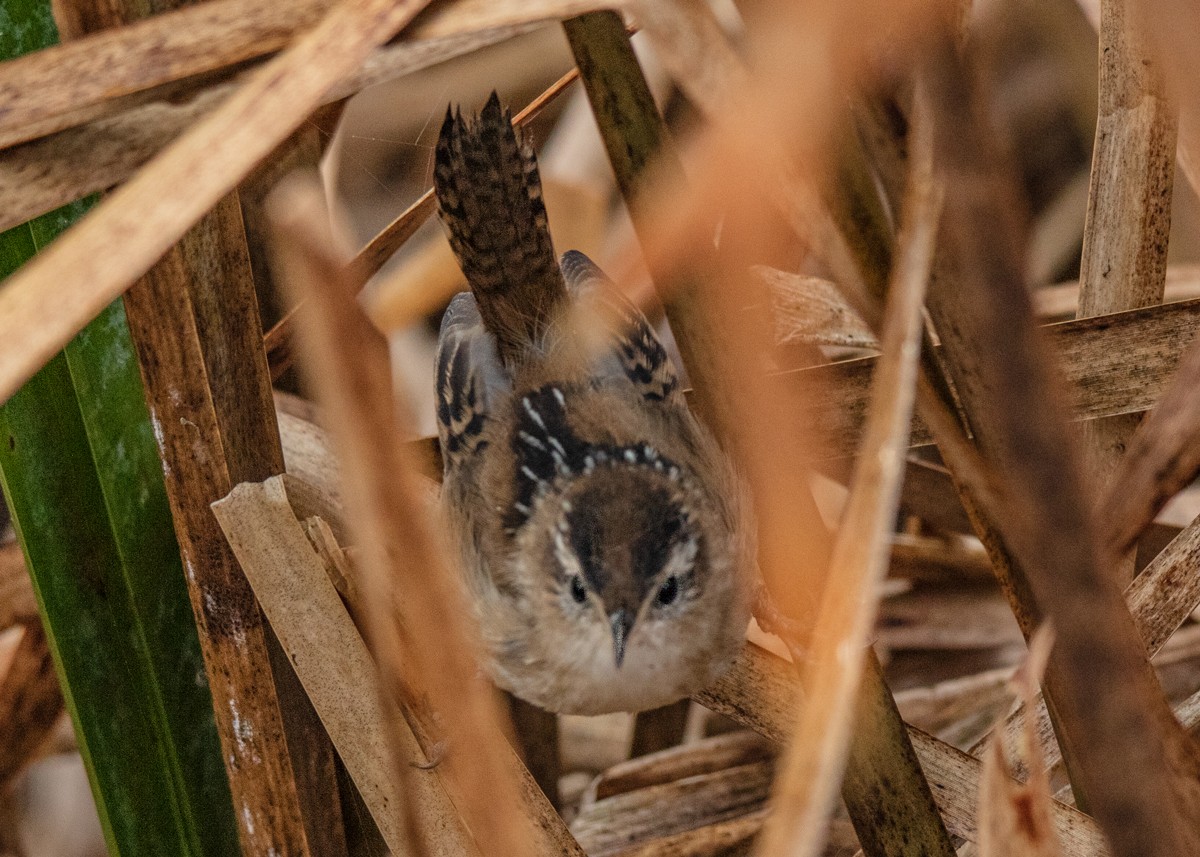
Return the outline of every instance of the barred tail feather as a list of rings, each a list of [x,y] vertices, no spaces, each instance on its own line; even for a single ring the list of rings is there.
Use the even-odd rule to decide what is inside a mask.
[[[472,120],[449,110],[440,132],[435,159],[434,180],[440,216],[449,233],[451,245],[476,300],[485,327],[495,337],[502,359],[511,366],[517,363],[540,342],[553,315],[567,296],[564,279],[553,251],[535,156],[528,142],[518,138],[508,111],[502,109],[495,91],[478,117]]]

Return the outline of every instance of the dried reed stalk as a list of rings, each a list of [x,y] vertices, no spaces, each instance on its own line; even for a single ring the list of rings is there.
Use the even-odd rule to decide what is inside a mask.
[[[296,682],[285,659],[272,665],[273,640],[243,574],[208,507],[243,479],[260,479],[283,468],[264,361],[255,336],[257,312],[236,199],[225,198],[214,215],[176,247],[126,294],[126,313],[144,381],[174,523],[187,574],[188,591],[196,619],[244,849],[255,854],[288,847],[321,854],[336,848],[341,824],[331,800],[334,787],[331,752],[318,724],[307,722],[308,703],[297,686],[290,696],[288,682]],[[205,249],[228,242],[217,265]],[[314,770],[325,774],[323,788],[304,776]],[[325,819],[320,827],[307,830],[309,819]],[[322,742],[327,768],[320,767]]]
[[[1109,415],[1141,412],[1151,409],[1165,393],[1200,320],[1200,299],[1045,326],[1044,330],[1069,387],[1073,420],[1090,420]],[[812,425],[811,432],[822,440],[821,449],[834,457],[851,455],[861,440],[870,379],[878,358],[871,357],[788,372],[773,376],[776,383],[800,385],[810,403],[810,413],[793,415],[790,419]],[[929,416],[918,412],[909,445],[924,445],[940,439],[927,423]],[[936,360],[946,359],[945,346],[938,346]]]
[[[958,394],[957,383],[964,373],[955,349],[931,347],[932,334],[926,338],[918,408],[937,442],[943,459],[949,464],[949,480],[974,533],[979,537],[1022,628],[1030,631],[1037,622],[1037,613],[1021,568],[1014,560],[995,519],[998,502],[992,481],[976,448],[966,439],[972,428],[972,415]],[[849,241],[859,271],[867,284],[877,281],[888,263],[886,214],[880,210],[875,179],[853,140],[849,142],[850,156],[841,158],[840,168],[854,179],[844,183],[846,198],[833,204],[843,231],[861,238]],[[901,186],[897,172],[907,158],[906,142],[897,138],[896,125],[885,115],[888,109],[901,109],[873,101],[858,110],[858,125],[876,147],[874,163],[885,172],[879,183],[893,193]],[[935,280],[944,283],[957,277],[941,247],[935,262]],[[950,314],[940,314],[936,291],[930,304],[932,328],[947,324],[951,329],[960,322]],[[961,36],[965,22],[964,6],[960,4],[958,21],[950,26]]]
[[[210,114],[239,88],[253,72],[245,72],[201,89],[182,102],[168,93],[149,103],[136,105],[80,126],[0,152],[0,192],[8,203],[0,214],[0,229],[13,226],[93,192],[106,189],[125,180],[194,123]],[[528,32],[533,25],[521,24],[510,27],[413,41],[402,40],[376,49],[358,70],[330,89],[321,100],[327,105],[366,87]]]
[[[933,183],[930,142],[926,135],[916,148],[924,155],[914,160],[899,257],[889,295],[881,346],[883,354],[874,380],[865,436],[848,501],[833,547],[829,575],[813,634],[813,645],[802,668],[801,681],[809,701],[803,708],[774,788],[774,813],[768,819],[760,852],[765,855],[809,855],[817,853],[822,841],[822,826],[835,797],[839,776],[850,748],[853,717],[863,666],[861,651],[867,647],[877,608],[878,587],[884,574],[903,476],[903,460],[914,400],[922,330],[924,292],[930,269],[941,194]],[[915,125],[918,140],[929,133],[927,117]]]
[[[750,643],[729,673],[697,697],[702,704],[775,741],[786,741],[802,698],[799,682],[791,665]],[[981,761],[910,726],[906,730],[929,781],[936,784],[934,795],[950,834],[972,841],[978,840],[978,793],[982,772]],[[1104,837],[1092,817],[1055,801],[1051,806],[1051,815],[1065,855],[1069,857],[1095,857],[1109,854]]]
[[[289,0],[247,8],[233,0],[211,0],[203,4],[158,14],[151,18],[0,63],[0,148],[5,148],[94,120],[143,100],[129,97],[157,89],[160,95],[178,95],[179,86],[170,86],[188,78],[226,74],[247,62],[275,53],[316,24],[336,5],[328,0]],[[416,20],[401,41],[437,40],[460,35],[466,30],[480,32],[564,17],[602,6],[620,5],[586,0],[524,0],[516,2],[445,1]]]
[[[1144,644],[1147,657],[1153,658],[1200,604],[1200,576],[1195,573],[1200,557],[1200,519],[1180,532],[1125,590],[1125,600]],[[1048,767],[1061,763],[1061,752],[1055,740],[1045,705],[1039,704],[1033,719],[1037,722],[1034,728]],[[1012,741],[1022,731],[1027,709],[1022,707],[1006,718],[1004,729]],[[1023,779],[1029,773],[1018,764],[1015,769],[1016,776]],[[983,750],[981,742],[970,750],[977,755]]]
[[[1080,275],[1079,317],[1106,314],[1163,302],[1176,144],[1176,109],[1168,100],[1160,67],[1154,62],[1136,14],[1129,11],[1123,0],[1103,0],[1101,6],[1100,99]]]
[[[1056,285],[1040,287],[1033,295],[1034,304],[1038,317],[1048,321],[1077,316],[1079,305],[1079,283],[1067,281]],[[1166,270],[1163,303],[1191,300],[1200,297],[1200,266],[1193,264],[1170,264]]]
[[[760,823],[773,772],[771,763],[760,761],[695,775],[598,800],[583,810],[573,826],[590,857],[624,857],[650,846],[677,847],[672,843],[662,841],[686,834],[692,848],[703,848],[710,836],[703,829],[709,825],[732,819],[755,819],[755,826]]]
[[[306,182],[277,191],[271,206],[280,235],[276,247],[281,279],[289,283],[297,300],[307,299],[308,370],[323,402],[343,470],[349,523],[361,552],[368,635],[390,701],[399,706],[425,754],[440,767],[444,783],[475,842],[488,853],[582,853],[555,812],[501,737],[496,702],[490,689],[477,680],[473,642],[464,623],[467,612],[462,593],[444,562],[445,554],[427,523],[402,438],[403,403],[392,398],[386,345],[353,299],[357,281],[347,274],[346,257],[333,247],[317,189]],[[409,775],[408,764],[401,762],[402,775]]]
[[[122,98],[192,76],[235,65],[281,49],[297,33],[314,26],[333,4],[327,0],[300,0],[246,7],[233,0],[211,0],[205,3],[163,13],[76,39],[0,64],[0,149],[89,121],[121,104]],[[71,10],[67,12],[80,26],[66,27],[84,33],[98,28],[83,25],[88,15]]]
[[[751,83],[747,70],[723,31],[710,4],[670,0],[651,1],[635,0],[631,6],[641,28],[677,84],[694,104],[710,119],[719,119],[723,111],[731,106],[731,99],[747,89]]]
[[[274,477],[262,483],[243,483],[212,507],[266,614],[278,636],[388,848],[395,854],[405,854],[409,847],[402,809],[405,800],[434,853],[465,854],[477,852],[443,786],[439,770],[411,774],[401,785],[389,760],[388,738],[392,739],[400,759],[410,765],[426,761],[413,735],[400,718],[386,719],[374,664],[364,641],[333,586],[327,570],[297,520],[289,499],[289,487],[300,487],[292,477]],[[363,603],[351,604],[363,616]]]
[[[984,761],[979,795],[980,857],[1060,857],[1061,851],[1053,826],[1049,777],[1044,770],[1039,747],[1031,727],[1027,727],[1018,746],[1027,767],[1037,772],[1026,782],[1018,784],[1009,774],[1003,732],[996,731]],[[1027,707],[1031,705],[1053,641],[1053,635],[1044,627],[1031,640],[1029,656],[1011,680]]]
[[[1064,432],[1061,389],[1034,331],[1019,262],[1022,234],[992,135],[982,120],[971,74],[946,36],[930,53],[931,91],[941,124],[937,148],[947,184],[945,244],[954,275],[931,290],[931,306],[944,344],[954,355],[955,383],[970,416],[978,446],[994,471],[1003,503],[991,509],[1031,591],[1017,599],[1020,605],[1046,611],[1060,635],[1046,678],[1073,774],[1118,854],[1180,853],[1192,839],[1192,801],[1181,791],[1187,758],[1167,758],[1175,752],[1168,723],[1173,723],[1116,584],[1099,570],[1106,565],[1086,503],[1073,449]]]
[[[582,802],[584,807],[597,800],[732,767],[772,760],[778,754],[775,745],[751,731],[736,731],[708,738],[682,746],[676,746],[646,756],[638,757],[617,764],[601,773],[586,792]]]
[[[1132,438],[1101,506],[1100,517],[1106,523],[1105,535],[1106,547],[1119,556],[1130,549],[1170,498],[1191,482],[1200,470],[1200,404],[1195,393],[1200,379],[1200,341],[1196,341],[1185,353],[1169,386]]]
[[[760,811],[695,829],[656,839],[643,844],[621,849],[618,857],[723,857],[748,853],[755,837],[761,827],[766,811]]]
[[[267,374],[258,337],[258,309],[237,192],[223,197],[127,294],[124,308],[146,388],[178,541],[186,568],[188,592],[197,623],[243,850],[267,856],[272,850],[293,849],[301,854],[334,855],[345,848],[332,748],[255,601],[207,506],[240,480],[263,478],[284,468]],[[117,27],[144,12],[136,3],[76,1],[56,3],[61,36],[72,41],[84,35],[72,26],[93,30]]]
[[[0,152],[0,190],[7,203],[0,215],[0,228],[11,228],[89,194],[108,189],[125,180],[195,121],[211,112],[233,91],[237,83],[227,83],[201,92],[185,102],[178,104],[159,102],[133,108],[123,113]]]
[[[1125,0],[1105,0],[1101,3],[1099,108],[1080,273],[1079,318],[1161,303],[1164,295],[1176,147],[1177,111],[1166,95],[1160,68],[1153,62],[1136,13],[1128,13]],[[1082,426],[1085,451],[1097,485],[1107,485],[1139,420],[1133,414],[1091,422]],[[1136,556],[1129,554],[1111,565],[1122,586],[1132,580]]]
[[[957,385],[965,378],[973,378],[972,367],[963,367],[962,357],[970,354],[952,348],[933,349],[927,336],[919,398],[920,410],[938,443],[943,458],[950,466],[949,477],[975,534],[980,538],[1022,628],[1031,633],[1039,618],[1022,568],[1016,563],[995,520],[999,504],[992,481],[975,446],[966,440],[976,417],[960,397]],[[843,232],[864,235],[868,240],[849,240],[857,269],[867,284],[878,281],[888,261],[885,214],[879,208],[873,175],[851,140],[851,156],[842,158],[841,168],[855,179],[845,184],[847,198],[834,206]],[[891,173],[881,176],[880,184],[894,194],[900,186],[899,169],[907,158],[904,141],[900,139],[897,125],[887,115],[889,109],[904,111],[896,104],[887,105],[873,101],[858,111],[858,124],[875,148],[875,166]],[[960,321],[952,309],[944,312],[938,289],[932,292],[930,306],[932,326],[956,331]],[[959,274],[941,247],[935,263],[935,282],[954,281]],[[946,10],[947,29],[961,37],[965,22],[964,5],[959,4],[956,15]],[[940,21],[932,29],[936,39]],[[928,46],[921,53],[928,56]]]
[[[137,177],[112,194],[76,226],[7,281],[0,294],[0,400],[6,399],[92,317],[145,271],[192,225],[302,122],[336,83],[353,72],[371,52],[409,22],[429,0],[351,0],[330,12],[317,27],[294,43],[288,50],[256,71],[238,92],[156,158]],[[187,193],[164,193],[164,188],[187,189]]]

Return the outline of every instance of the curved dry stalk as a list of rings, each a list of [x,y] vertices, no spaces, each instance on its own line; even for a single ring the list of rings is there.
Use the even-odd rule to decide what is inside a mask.
[[[501,716],[491,687],[479,680],[473,637],[464,624],[468,610],[424,509],[407,445],[401,443],[406,407],[391,391],[387,345],[353,298],[357,280],[331,242],[316,179],[276,190],[270,207],[279,236],[276,247],[281,279],[290,285],[298,302],[306,298],[307,369],[323,403],[342,469],[348,522],[360,552],[367,635],[387,696],[402,712],[426,757],[435,764],[471,836],[485,853],[518,854],[583,853],[503,738],[499,726]],[[410,774],[405,760],[397,760],[403,776]]]
[[[801,679],[809,702],[803,707],[775,788],[774,811],[767,821],[760,852],[765,855],[811,855],[820,849],[824,822],[836,794],[841,769],[849,751],[854,707],[864,663],[860,652],[867,646],[877,607],[877,588],[884,574],[903,476],[903,462],[914,401],[923,326],[923,300],[933,255],[941,193],[931,174],[928,120],[916,122],[917,150],[925,155],[914,161],[899,257],[890,289],[882,340],[883,353],[873,387],[865,438],[852,483],[851,492],[833,548],[830,571]]]

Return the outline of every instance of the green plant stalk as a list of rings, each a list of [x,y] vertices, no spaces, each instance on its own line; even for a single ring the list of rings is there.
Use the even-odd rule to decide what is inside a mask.
[[[163,486],[162,473],[121,304],[116,301],[0,409],[0,478],[31,573],[64,697],[75,726],[109,851],[115,855],[223,855],[237,852],[236,829],[196,633]],[[10,58],[55,42],[57,34],[47,0],[1,0],[0,57]],[[0,235],[0,277],[12,273],[87,210],[89,202],[79,202]]]
[[[875,857],[953,856],[954,850],[873,651],[869,653],[857,705],[857,725],[849,756],[842,794],[866,854]],[[616,176],[637,230],[643,222],[639,191],[653,175],[683,173],[619,15],[597,11],[563,22]],[[685,363],[692,367],[689,355],[708,366],[702,342],[687,335],[699,314],[688,310],[687,295],[675,292],[667,306],[668,317],[680,343]],[[683,345],[692,342],[693,356]],[[683,321],[682,336],[675,319]],[[706,377],[693,369],[693,377]]]

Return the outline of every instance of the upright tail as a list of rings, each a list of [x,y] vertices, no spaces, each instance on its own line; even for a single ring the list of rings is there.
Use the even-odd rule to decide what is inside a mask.
[[[529,142],[517,138],[509,111],[502,109],[495,91],[476,120],[464,120],[460,112],[447,111],[436,149],[434,180],[440,217],[448,230],[451,245],[478,305],[483,324],[496,340],[500,355],[510,365],[520,362],[530,347],[540,341],[559,304],[567,299],[564,279],[553,251],[535,156]]]

